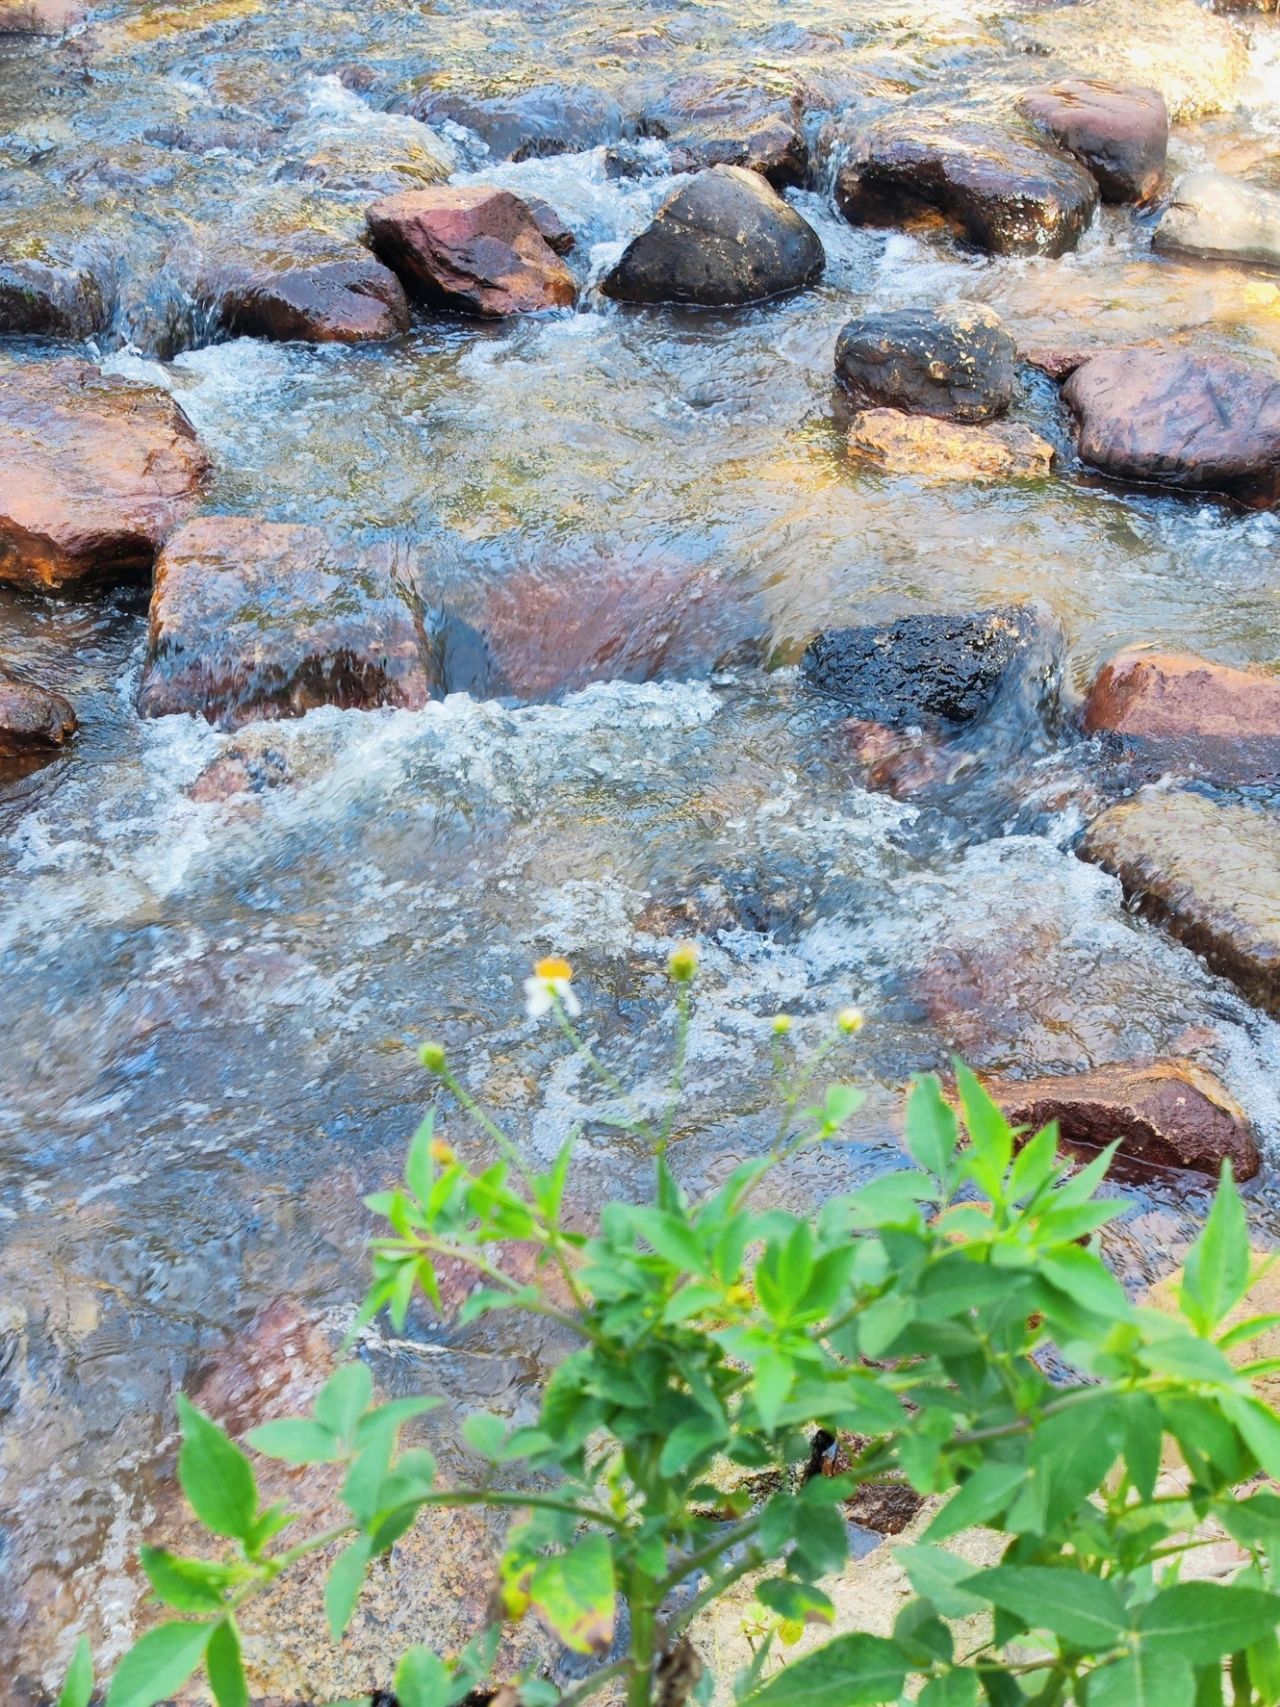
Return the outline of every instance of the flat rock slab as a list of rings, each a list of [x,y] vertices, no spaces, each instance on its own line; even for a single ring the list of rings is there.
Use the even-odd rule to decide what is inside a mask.
[[[230,728],[257,718],[296,717],[320,705],[421,707],[436,687],[431,651],[421,620],[401,586],[392,547],[363,551],[337,544],[319,528],[218,515],[188,523],[169,540],[156,565],[146,660],[137,707],[147,718],[188,712]]]
[[[1098,673],[1085,704],[1082,722],[1086,734],[1106,736],[1156,771],[1198,775],[1221,782],[1242,783],[1280,780],[1280,677],[1221,665],[1190,655],[1127,651],[1108,661]]]
[[[51,756],[61,749],[78,727],[72,706],[62,695],[33,685],[0,678],[0,760],[26,759],[34,755]]]
[[[510,191],[484,186],[430,188],[384,197],[367,210],[367,222],[374,253],[401,278],[408,290],[434,305],[486,319],[573,306],[578,292],[573,276],[548,242],[528,206]]]
[[[820,277],[826,257],[816,232],[757,172],[725,164],[700,173],[665,199],[649,226],[632,240],[601,286],[606,295],[620,300],[645,303],[682,303],[712,306],[737,306],[806,287]]]
[[[1140,85],[1115,83],[1100,79],[1070,78],[1025,92],[1020,101],[1021,109],[1039,131],[1078,160],[1097,181],[1104,201],[1115,203],[1144,200],[1157,189],[1165,168],[1169,127],[1168,112],[1163,95],[1156,89]]]
[[[346,254],[307,256],[304,246],[293,254],[286,248],[275,252],[230,254],[214,262],[202,274],[193,293],[210,308],[219,325],[229,334],[281,341],[351,344],[388,339],[408,331],[410,314],[405,290],[394,273],[354,243]]]
[[[1247,999],[1280,1016],[1280,817],[1244,806],[1221,804],[1195,793],[1145,788],[1132,800],[1111,808],[1091,824],[1080,847],[1081,855],[1119,876],[1128,897],[1238,986]]]
[[[835,357],[836,377],[859,409],[885,407],[971,423],[987,421],[1005,412],[1014,398],[1016,346],[994,311],[981,304],[961,304],[934,309],[907,308],[863,315],[848,322],[839,335]]]
[[[1183,177],[1175,184],[1170,203],[1161,217],[1153,237],[1153,246],[1162,253],[1280,269],[1280,194],[1213,171],[1201,171]]]
[[[18,366],[0,374],[0,580],[32,587],[55,588],[85,580],[120,580],[147,573],[163,538],[191,510],[210,464],[189,421],[171,397],[158,388],[107,377],[87,363],[65,360]]]
[[[997,254],[1058,256],[1076,247],[1100,200],[1097,182],[1074,160],[1058,150],[995,125],[930,108],[908,108],[881,116],[859,130],[836,178],[835,199],[848,220],[859,225],[896,226],[928,209],[941,213],[976,247]]]
[[[1122,1157],[1142,1163],[1189,1169],[1216,1176],[1224,1159],[1230,1160],[1236,1179],[1252,1178],[1260,1169],[1257,1141],[1244,1114],[1212,1074],[1184,1060],[1141,1066],[1111,1065],[1080,1075],[1038,1078],[1023,1082],[989,1081],[985,1087],[1013,1123],[1035,1132],[1056,1120],[1065,1144],[1099,1151],[1118,1139]]]
[[[985,426],[970,425],[879,407],[858,412],[850,423],[846,440],[851,459],[891,474],[909,475],[929,482],[1043,478],[1050,474],[1055,453],[1051,445],[1023,423],[999,422]]]
[[[1263,507],[1280,500],[1280,381],[1261,369],[1229,358],[1180,349],[1124,349],[1096,355],[1074,371],[1062,392],[1076,419],[1078,448],[1082,459],[1117,479],[1223,494]]]

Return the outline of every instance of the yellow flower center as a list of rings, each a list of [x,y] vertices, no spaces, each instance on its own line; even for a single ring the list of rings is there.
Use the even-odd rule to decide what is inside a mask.
[[[549,957],[538,961],[534,968],[535,975],[540,979],[549,982],[571,980],[573,970],[567,960],[559,957]]]

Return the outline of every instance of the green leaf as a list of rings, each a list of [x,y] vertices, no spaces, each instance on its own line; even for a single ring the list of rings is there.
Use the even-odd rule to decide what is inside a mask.
[[[1250,1645],[1273,1631],[1280,1620],[1280,1596],[1250,1587],[1202,1582],[1186,1582],[1161,1590],[1139,1613],[1137,1626],[1145,1643],[1159,1642],[1167,1651],[1194,1665],[1211,1663]]]
[[[1024,1464],[992,1461],[983,1465],[970,1476],[936,1515],[923,1534],[924,1541],[941,1541],[974,1525],[983,1524],[1003,1510],[1026,1479],[1027,1471]]]
[[[142,1636],[127,1653],[114,1674],[106,1701],[106,1707],[154,1707],[175,1693],[193,1673],[203,1658],[214,1628],[210,1623],[172,1622],[155,1627]]]
[[[1280,1326],[1280,1313],[1267,1313],[1252,1316],[1234,1325],[1217,1338],[1216,1343],[1221,1350],[1226,1351],[1237,1345],[1269,1333]]]
[[[1091,1674],[1088,1689],[1088,1707],[1194,1707],[1195,1677],[1187,1660],[1162,1648],[1152,1648],[1143,1643],[1133,1652]]]
[[[324,1592],[324,1604],[331,1636],[336,1643],[344,1633],[352,1615],[373,1549],[372,1540],[367,1536],[360,1536],[339,1554],[330,1569]]]
[[[861,1632],[842,1635],[784,1668],[748,1699],[751,1707],[874,1707],[898,1700],[909,1666],[895,1642]]]
[[[243,1668],[239,1635],[234,1623],[228,1618],[216,1625],[207,1650],[206,1665],[209,1683],[218,1707],[250,1707],[248,1690]]]
[[[1202,1335],[1210,1333],[1242,1297],[1249,1283],[1250,1249],[1244,1208],[1232,1176],[1231,1163],[1224,1157],[1218,1190],[1202,1231],[1186,1256],[1179,1300],[1182,1313]]]
[[[964,1618],[983,1610],[988,1603],[965,1588],[964,1583],[975,1573],[971,1563],[939,1547],[923,1545],[905,1545],[894,1549],[894,1557],[904,1570],[917,1594],[931,1601],[942,1615],[949,1618]]]
[[[918,1698],[919,1707],[977,1707],[979,1683],[977,1673],[965,1667],[955,1667],[929,1681]]]
[[[693,1230],[681,1216],[654,1209],[632,1209],[630,1217],[638,1233],[666,1261],[677,1269],[700,1275],[707,1270],[707,1258],[700,1242]]]
[[[798,1623],[814,1621],[829,1624],[834,1618],[835,1608],[828,1596],[813,1585],[800,1583],[788,1578],[770,1578],[757,1584],[756,1595],[761,1604],[788,1620]]]
[[[447,1707],[450,1699],[451,1676],[443,1661],[429,1649],[419,1644],[409,1648],[402,1657],[395,1673],[394,1690],[399,1707]]]
[[[426,1115],[414,1135],[407,1155],[404,1181],[413,1195],[424,1207],[430,1197],[435,1177],[435,1168],[431,1153],[431,1146],[434,1136],[434,1111],[430,1110]]]
[[[1095,1254],[1077,1245],[1068,1244],[1042,1256],[1037,1265],[1039,1273],[1078,1306],[1110,1319],[1124,1319],[1131,1314],[1130,1304],[1122,1286]]]
[[[906,1105],[905,1124],[906,1147],[909,1153],[926,1171],[942,1181],[947,1177],[958,1139],[958,1125],[955,1113],[944,1097],[938,1076],[930,1073],[915,1077]]]
[[[215,1534],[247,1542],[252,1540],[258,1506],[258,1496],[253,1470],[247,1457],[214,1422],[179,1393],[176,1400],[183,1438],[178,1464],[179,1479],[188,1500],[200,1521]]]
[[[677,1424],[664,1443],[659,1462],[659,1471],[667,1477],[682,1474],[699,1455],[720,1445],[726,1437],[726,1425],[703,1413]]]
[[[343,1456],[343,1447],[337,1436],[321,1423],[310,1419],[290,1418],[268,1422],[253,1429],[246,1437],[248,1444],[264,1456],[295,1465],[303,1465],[335,1461]]]
[[[82,1635],[77,1642],[56,1707],[89,1707],[93,1686],[93,1668],[91,1648],[88,1637]]]
[[[1225,1393],[1219,1396],[1220,1407],[1235,1425],[1246,1444],[1267,1474],[1274,1478],[1280,1478],[1280,1419],[1271,1406],[1255,1398],[1238,1394]]]
[[[1045,1629],[1075,1647],[1097,1653],[1116,1647],[1129,1624],[1126,1609],[1115,1587],[1109,1582],[1073,1569],[1036,1566],[1009,1566],[979,1572],[965,1580],[963,1588],[1016,1615],[1028,1629]]]
[[[501,1418],[488,1412],[475,1412],[465,1417],[461,1430],[463,1438],[470,1448],[484,1458],[494,1460],[499,1457],[508,1432],[508,1424]]]
[[[157,1598],[179,1611],[198,1612],[223,1610],[224,1591],[238,1575],[235,1569],[219,1562],[176,1556],[162,1548],[145,1545],[140,1550],[140,1559],[145,1573]]]
[[[1155,1399],[1148,1393],[1132,1392],[1123,1397],[1124,1439],[1123,1450],[1130,1478],[1141,1499],[1146,1503],[1152,1496],[1158,1476],[1164,1430],[1159,1407]]]
[[[766,1351],[754,1360],[754,1398],[761,1422],[766,1429],[772,1429],[791,1389],[794,1373],[794,1364],[783,1352]]]
[[[1013,1132],[1002,1111],[985,1090],[970,1069],[957,1059],[954,1068],[971,1147],[964,1153],[965,1171],[993,1202],[1002,1201],[1004,1176],[1009,1166],[1013,1147]]]
[[[531,1607],[545,1625],[572,1651],[586,1654],[606,1652],[613,1640],[617,1600],[612,1549],[605,1535],[590,1535],[566,1552],[537,1561],[528,1586]]]
[[[341,1440],[351,1440],[358,1422],[372,1400],[373,1384],[369,1369],[363,1363],[353,1362],[338,1368],[317,1394],[314,1409],[316,1420]]]
[[[1022,1144],[1014,1160],[1009,1180],[1009,1200],[1015,1203],[1034,1198],[1053,1177],[1058,1168],[1057,1155],[1060,1134],[1057,1121],[1052,1121]]]

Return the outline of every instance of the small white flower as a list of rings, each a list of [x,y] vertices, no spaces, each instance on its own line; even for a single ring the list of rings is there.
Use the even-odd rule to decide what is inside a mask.
[[[581,1012],[581,1004],[571,988],[572,969],[567,961],[557,956],[541,960],[535,965],[533,975],[524,981],[525,1008],[530,1018],[538,1019],[550,1012],[558,1001],[569,1018],[577,1018]]]

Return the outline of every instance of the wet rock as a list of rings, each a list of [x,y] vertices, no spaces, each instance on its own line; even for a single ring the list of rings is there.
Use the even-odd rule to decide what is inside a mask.
[[[343,254],[332,256],[332,245],[318,241],[314,258],[308,258],[306,243],[294,242],[273,252],[230,254],[203,272],[193,294],[207,305],[220,326],[231,335],[275,340],[349,344],[390,339],[409,330],[409,304],[399,278],[356,244],[349,245]]]
[[[1022,423],[999,422],[985,427],[938,420],[928,416],[909,415],[895,409],[879,408],[858,412],[849,425],[847,444],[851,459],[889,473],[907,475],[930,481],[1041,478],[1050,474],[1054,456],[1053,446]]]
[[[146,661],[138,698],[139,712],[147,718],[189,712],[229,728],[257,718],[294,717],[320,705],[421,707],[430,697],[436,682],[423,624],[403,593],[396,554],[389,547],[362,552],[337,544],[319,528],[221,516],[192,521],[171,537],[156,564]]]
[[[926,210],[940,212],[971,244],[996,254],[1058,256],[1074,248],[1093,217],[1099,199],[1096,181],[1078,164],[1060,151],[992,124],[937,109],[909,108],[879,116],[858,131],[837,173],[835,191],[840,209],[853,224],[896,226]]]
[[[1227,783],[1280,781],[1280,677],[1221,665],[1191,655],[1125,651],[1106,663],[1097,675],[1084,707],[1083,724],[1086,734],[1111,736],[1124,750],[1159,772],[1193,773]]]
[[[102,288],[91,270],[33,259],[0,259],[0,333],[84,339],[105,328],[107,317]]]
[[[953,771],[967,760],[967,755],[948,753],[945,741],[915,728],[893,728],[867,719],[849,718],[838,728],[841,746],[860,769],[860,785],[870,791],[887,793],[898,800],[911,800],[932,787],[952,780]]]
[[[1249,1000],[1280,1016],[1280,818],[1242,805],[1224,805],[1195,793],[1146,788],[1131,800],[1107,810],[1087,828],[1080,854],[1118,876],[1129,899],[1205,959],[1213,970],[1233,981]]]
[[[632,241],[602,285],[605,294],[623,301],[734,306],[803,288],[817,280],[825,263],[822,245],[814,229],[755,172],[736,166],[715,166],[674,191],[659,208],[651,224]]]
[[[11,35],[61,36],[84,21],[87,9],[79,0],[0,0],[0,36]]]
[[[1037,347],[1019,351],[1022,360],[1059,384],[1069,377],[1094,352]]]
[[[1251,1178],[1259,1169],[1259,1149],[1246,1117],[1215,1077],[1188,1061],[1167,1061],[1145,1066],[1113,1065],[1080,1075],[1039,1078],[1023,1082],[991,1081],[985,1086],[1012,1122],[1035,1132],[1056,1119],[1065,1144],[1096,1151],[1119,1139],[1121,1156],[1143,1163],[1189,1169],[1217,1176],[1224,1158],[1230,1158],[1237,1180]]]
[[[1254,186],[1213,171],[1198,171],[1181,178],[1175,185],[1170,203],[1161,217],[1153,237],[1153,247],[1164,253],[1263,266],[1280,270],[1280,193]]]
[[[909,308],[859,316],[845,325],[838,339],[835,358],[836,375],[858,408],[885,406],[970,423],[989,420],[1006,411],[1014,395],[1016,346],[993,310],[975,303],[932,309]]]
[[[1168,114],[1163,95],[1157,89],[1133,84],[1118,84],[1099,79],[1071,78],[1025,92],[1020,107],[1036,128],[1081,162],[1097,181],[1104,201],[1119,203],[1144,200],[1156,190],[1165,167],[1168,138]]]
[[[190,510],[210,463],[185,415],[166,391],[105,376],[87,363],[66,360],[18,366],[0,374],[0,581],[50,589],[86,579],[116,580],[147,572],[162,539]]]
[[[800,92],[789,80],[771,89],[755,78],[745,80],[738,74],[698,73],[665,85],[660,94],[644,102],[640,123],[645,135],[666,140],[676,170],[699,170],[718,165],[740,166],[759,172],[777,189],[805,184],[810,172],[810,151],[803,124],[803,102]]]
[[[280,132],[265,124],[256,124],[241,120],[196,116],[150,127],[144,133],[144,140],[158,146],[201,156],[222,153],[258,158],[280,145]]]
[[[585,85],[573,86],[543,85],[513,94],[478,97],[459,91],[424,90],[407,107],[412,116],[429,125],[460,125],[478,134],[494,158],[518,161],[580,151],[619,140],[624,132],[622,109],[615,99]]]
[[[482,185],[411,191],[381,199],[368,209],[367,220],[374,251],[412,290],[434,305],[486,318],[572,306],[578,295],[573,277],[546,241],[530,208],[511,192]]]
[[[1119,479],[1227,494],[1255,504],[1274,504],[1280,497],[1280,382],[1258,367],[1185,348],[1119,350],[1097,355],[1076,369],[1062,392],[1076,419],[1078,450],[1086,462]]]
[[[57,752],[76,731],[77,721],[70,703],[57,693],[26,683],[0,678],[0,760],[25,759],[33,755],[51,755]]]
[[[199,803],[218,803],[238,796],[258,794],[292,782],[294,774],[289,757],[283,749],[269,740],[250,737],[236,742],[201,772],[189,789],[190,798]]]
[[[802,658],[802,671],[813,687],[844,702],[854,716],[888,725],[965,726],[989,710],[1006,683],[1026,669],[1043,642],[1042,625],[1030,607],[1008,606],[975,614],[931,614],[906,616],[889,623],[827,631],[811,641]]]
[[[556,255],[565,256],[574,250],[576,241],[573,233],[555,209],[542,198],[529,196],[523,199],[544,240]]]

